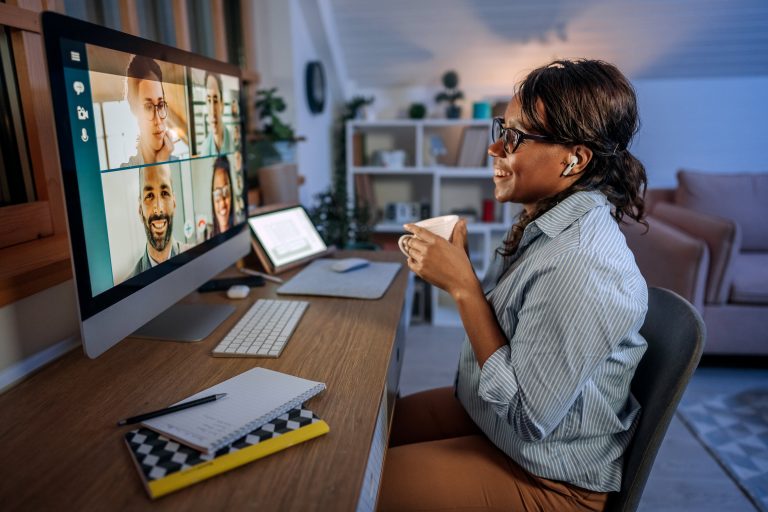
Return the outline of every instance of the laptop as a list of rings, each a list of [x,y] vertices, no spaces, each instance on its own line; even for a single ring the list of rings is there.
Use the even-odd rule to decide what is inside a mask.
[[[329,248],[324,242],[303,206],[299,205],[283,205],[259,209],[247,218],[252,237],[252,245],[265,271],[269,274],[277,274],[333,252],[335,248]]]

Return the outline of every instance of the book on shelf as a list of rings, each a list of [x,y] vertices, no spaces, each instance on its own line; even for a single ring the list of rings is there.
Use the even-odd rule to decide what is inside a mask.
[[[469,126],[464,128],[457,158],[456,167],[462,167],[473,168],[485,166],[486,162],[488,145],[489,145],[489,129],[485,126]]]
[[[303,403],[326,388],[325,384],[262,368],[256,367],[180,401],[185,402],[214,394],[227,393],[226,397],[215,401],[144,421],[141,425],[204,453],[212,453]]]
[[[366,160],[365,156],[366,152],[365,145],[365,137],[363,133],[354,133],[352,136],[352,165],[358,167],[366,165]]]
[[[213,453],[207,454],[181,444],[152,430],[143,427],[126,433],[124,438],[132,458],[149,496],[155,499],[287,448],[325,434],[329,432],[329,426],[309,410],[297,406]]]
[[[354,174],[355,199],[356,206],[363,207],[367,206],[373,217],[377,210],[377,206],[372,183],[371,176],[368,174]]]

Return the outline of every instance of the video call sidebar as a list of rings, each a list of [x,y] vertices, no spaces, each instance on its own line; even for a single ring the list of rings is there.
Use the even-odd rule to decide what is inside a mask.
[[[72,137],[73,151],[78,184],[84,236],[86,240],[86,252],[91,280],[91,287],[93,296],[114,286],[111,265],[96,262],[110,262],[110,257],[106,215],[104,208],[104,197],[100,172],[95,124],[91,110],[93,104],[90,86],[88,62],[85,43],[63,40],[61,48],[64,65],[64,76]]]

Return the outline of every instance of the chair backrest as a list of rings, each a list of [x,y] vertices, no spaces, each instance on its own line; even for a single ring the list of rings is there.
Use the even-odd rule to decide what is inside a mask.
[[[705,326],[697,310],[687,301],[675,293],[666,289],[650,287],[648,309],[645,321],[640,331],[648,343],[648,347],[637,369],[632,382],[632,392],[643,408],[635,434],[625,453],[624,470],[621,491],[610,494],[605,511],[636,511],[659,448],[682,395],[700,359],[705,341]]]

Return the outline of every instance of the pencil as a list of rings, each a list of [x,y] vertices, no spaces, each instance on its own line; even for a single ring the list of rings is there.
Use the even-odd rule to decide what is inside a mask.
[[[174,412],[217,400],[227,396],[226,392],[221,394],[216,394],[186,402],[166,408],[154,411],[131,417],[118,421],[117,425],[120,426],[136,423],[149,419]]]

